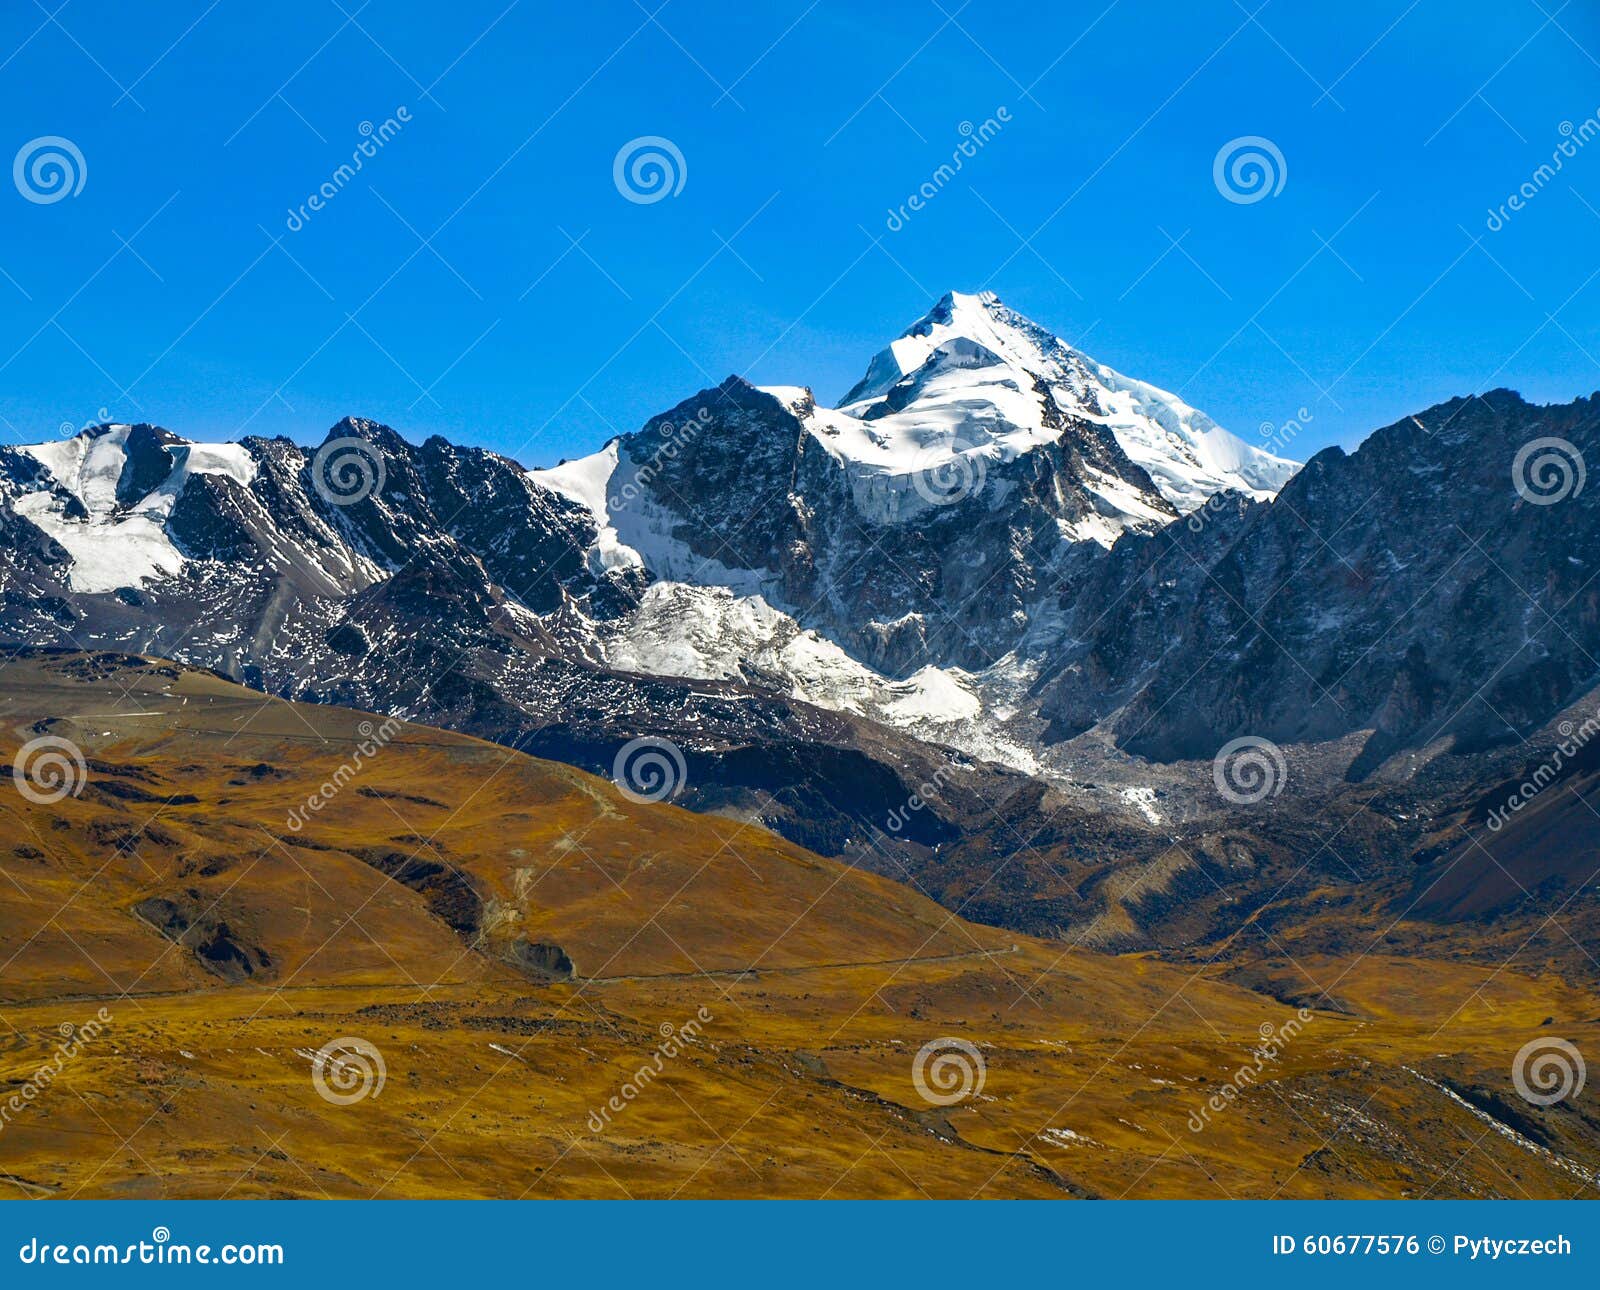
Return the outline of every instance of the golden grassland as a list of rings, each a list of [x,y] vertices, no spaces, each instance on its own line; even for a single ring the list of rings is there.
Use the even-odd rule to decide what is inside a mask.
[[[1512,1091],[1511,1061],[1528,1040],[1551,1034],[1600,1052],[1600,1000],[1582,984],[1445,960],[1350,956],[1252,964],[1249,989],[1225,952],[1201,964],[1104,955],[968,923],[901,885],[811,855],[749,823],[631,802],[606,781],[464,737],[334,708],[287,704],[169,665],[95,655],[16,659],[3,673],[3,760],[42,735],[70,739],[87,757],[81,793],[44,805],[0,784],[0,1076],[22,1103],[0,1123],[0,1180],[16,1196],[651,1196],[1569,1196],[1594,1193],[1600,1134],[1591,1094],[1544,1109]],[[312,1077],[317,1051],[348,1037],[376,1048],[385,1072],[360,1101],[329,1102]],[[972,1045],[983,1080],[949,1106],[930,1101],[913,1077],[920,1048],[946,1038]],[[104,1007],[111,1022],[58,1064],[64,1025],[82,1027]],[[344,783],[296,829],[289,814],[333,780]],[[1295,1014],[1314,980],[1338,1008]]]

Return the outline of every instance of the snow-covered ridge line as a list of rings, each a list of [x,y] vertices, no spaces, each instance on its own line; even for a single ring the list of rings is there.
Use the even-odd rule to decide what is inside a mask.
[[[1108,472],[1091,473],[1084,485],[1096,496],[1095,515],[1075,526],[1069,537],[1110,546],[1123,531],[1156,528],[1177,514],[1191,513],[1219,492],[1235,491],[1260,501],[1272,498],[1300,466],[1245,442],[1175,395],[1098,363],[1000,302],[992,293],[950,293],[870,362],[865,375],[836,408],[820,406],[807,386],[761,387],[794,416],[848,477],[861,515],[881,523],[902,523],[928,508],[912,488],[915,480],[943,470],[972,471],[976,462],[1008,462],[1059,441],[1063,416],[1108,429],[1127,459],[1147,473],[1155,493],[1142,496],[1140,486]],[[593,455],[531,474],[536,481],[588,507],[602,532],[595,558],[605,564],[638,563],[660,576],[670,576],[628,543],[620,546],[607,489],[619,466],[615,443]]]
[[[999,436],[1010,451],[1025,451],[1054,437],[1037,408],[1041,385],[1061,411],[1107,427],[1130,458],[1148,472],[1164,498],[1182,514],[1194,510],[1216,492],[1231,489],[1264,501],[1275,495],[1300,466],[1245,442],[1172,393],[1115,372],[1001,303],[993,293],[950,293],[870,363],[865,377],[842,399],[838,413],[873,425],[872,439],[880,456],[890,440],[904,440],[924,449],[940,431],[977,442],[992,435],[994,418],[981,406],[986,400],[1010,428]],[[903,410],[890,411],[907,391],[917,395]]]
[[[188,480],[199,475],[222,475],[248,487],[258,468],[246,448],[238,444],[202,444],[176,440],[163,446],[175,465],[160,484],[128,506],[118,506],[118,486],[128,462],[128,439],[133,426],[114,424],[56,442],[22,446],[21,450],[45,468],[60,490],[80,503],[84,517],[69,515],[70,501],[48,491],[31,492],[15,500],[16,510],[55,540],[73,559],[68,583],[74,592],[110,592],[122,587],[139,586],[159,576],[177,574],[186,560],[167,532],[166,523]]]

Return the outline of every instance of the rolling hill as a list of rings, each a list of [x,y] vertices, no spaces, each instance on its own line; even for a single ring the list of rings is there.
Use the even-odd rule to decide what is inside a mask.
[[[16,1096],[0,1127],[4,1183],[18,1195],[196,1196],[1013,1195],[1573,1195],[1593,1188],[1600,1120],[1583,1100],[1536,1108],[1514,1096],[1511,1064],[1526,1043],[1548,1037],[1591,1046],[1600,1036],[1600,998],[1557,977],[1387,952],[1320,953],[1276,970],[1226,944],[1198,963],[1102,954],[970,924],[904,886],[809,853],[753,824],[636,800],[605,780],[468,737],[328,705],[291,704],[158,659],[36,649],[6,664],[0,748],[13,780],[1,795],[0,1070]],[[1334,987],[1310,1004],[1297,968]]]

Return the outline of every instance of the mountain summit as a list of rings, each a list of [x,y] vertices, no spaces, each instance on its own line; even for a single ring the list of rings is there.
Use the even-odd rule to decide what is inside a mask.
[[[1218,491],[1234,490],[1264,501],[1274,496],[1300,465],[1246,443],[1170,392],[1123,375],[1089,357],[988,293],[950,293],[872,360],[863,379],[844,396],[839,411],[870,424],[879,442],[925,444],[930,437],[948,432],[1020,452],[1056,437],[1063,414],[1108,427],[1125,454],[1149,474],[1161,495],[1181,513],[1190,513]]]
[[[837,492],[852,524],[861,522],[890,553],[916,538],[884,531],[902,525],[950,524],[941,507],[965,517],[966,527],[1009,510],[1031,546],[1048,534],[1054,545],[1090,540],[1108,548],[1125,532],[1151,532],[1226,490],[1269,501],[1299,465],[1249,445],[1174,395],[1095,362],[991,294],[950,293],[874,358],[838,408],[822,407],[805,385],[754,387],[733,376],[587,458],[533,474],[536,481],[587,507],[603,535],[593,557],[599,564],[641,566],[657,577],[771,591],[768,559],[779,545],[736,540],[727,530],[766,534],[772,517],[722,526],[716,512],[730,504],[741,522],[752,518],[746,507],[804,496],[809,514],[804,526],[830,523],[823,495]],[[1053,482],[1045,495],[1037,491],[1047,474]]]
[[[779,684],[797,698],[873,717],[1029,770],[1035,759],[985,714],[986,705],[1025,686],[1034,661],[1057,643],[1060,588],[1076,568],[1130,535],[1153,535],[1224,490],[1267,501],[1298,467],[1243,443],[1176,397],[1096,363],[992,296],[951,293],[870,361],[865,375],[837,408],[821,407],[807,386],[756,387],[736,376],[696,395],[584,459],[529,474],[534,483],[587,510],[596,530],[586,558],[594,574],[641,598],[637,614],[592,621],[608,661],[625,670]]]

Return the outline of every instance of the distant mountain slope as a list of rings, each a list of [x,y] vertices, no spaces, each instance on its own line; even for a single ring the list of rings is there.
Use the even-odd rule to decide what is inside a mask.
[[[1001,714],[1022,711],[1035,664],[1060,638],[1056,585],[1125,533],[1154,533],[1225,488],[1270,498],[1297,467],[1238,440],[1177,398],[1096,364],[992,297],[951,293],[878,356],[839,410],[822,408],[804,387],[753,388],[736,377],[700,393],[587,458],[531,473],[537,484],[589,511],[597,533],[586,554],[591,570],[613,580],[650,584],[640,613],[595,622],[600,649],[614,666],[699,678],[749,680],[823,706],[853,712],[1030,772],[1048,769],[1032,729],[1003,729]]]
[[[1111,557],[1061,589],[1068,625],[1041,682],[1042,709],[1061,739],[1105,720],[1123,748],[1158,759],[1211,756],[1225,740],[1248,733],[1288,745],[1372,731],[1353,772],[1366,775],[1396,752],[1442,746],[1464,752],[1519,739],[1600,682],[1600,490],[1582,487],[1572,456],[1600,462],[1600,396],[1540,407],[1502,390],[1441,404],[1376,431],[1352,454],[1333,447],[1317,455],[1271,505],[1212,507],[1198,521],[1120,544]],[[1555,440],[1554,457],[1541,468],[1526,448]],[[1542,498],[1530,471],[1553,471],[1560,458],[1572,473],[1545,475]]]
[[[991,296],[951,294],[879,356],[839,410],[821,408],[807,389],[783,386],[758,391],[735,377],[682,403],[588,458],[533,473],[533,480],[591,511],[598,534],[588,556],[594,569],[639,570],[655,582],[724,588],[820,632],[869,667],[901,680],[926,666],[981,671],[1018,647],[1031,628],[1046,627],[1048,586],[1085,543],[1109,546],[1124,532],[1152,532],[1226,488],[1270,498],[1297,466],[1238,441],[1175,397],[1095,364]]]
[[[1033,729],[1002,729],[996,713],[1019,709],[1034,663],[1056,632],[1053,584],[1122,532],[1152,532],[1173,519],[1175,506],[1127,450],[1185,484],[1173,497],[1183,505],[1229,484],[1265,491],[1293,466],[1233,442],[1234,474],[1211,472],[1222,432],[1179,400],[1100,368],[990,296],[950,295],[873,362],[848,411],[820,410],[805,390],[758,391],[736,378],[693,398],[589,458],[525,476],[499,456],[432,439],[414,448],[389,429],[353,417],[331,430],[316,456],[282,440],[196,445],[154,425],[99,427],[68,440],[0,452],[0,490],[16,597],[0,619],[22,641],[101,643],[169,650],[285,693],[351,700],[504,732],[449,676],[488,653],[486,685],[516,710],[574,684],[626,689],[625,672],[734,683],[877,722],[1029,772],[1043,768]],[[401,667],[373,648],[384,638],[409,658]]]
[[[738,676],[717,683],[651,676],[606,664],[596,627],[630,614],[644,586],[629,574],[596,573],[583,559],[596,534],[586,510],[532,483],[520,468],[495,454],[432,439],[417,447],[377,424],[350,418],[329,431],[324,447],[369,470],[370,489],[345,502],[314,472],[319,455],[283,440],[249,439],[237,446],[234,471],[180,475],[177,457],[191,446],[155,426],[108,427],[86,432],[56,459],[96,463],[89,472],[63,467],[64,483],[44,464],[61,445],[0,452],[0,634],[12,642],[161,651],[288,697],[353,705],[440,723],[607,773],[619,748],[642,734],[670,739],[685,756],[684,803],[762,818],[812,848],[840,855],[934,775],[950,789],[947,801],[913,821],[908,838],[946,837],[966,797],[1003,802],[1020,780],[848,714],[829,712]],[[73,548],[95,552],[90,592],[81,590]],[[131,523],[150,539],[141,547],[118,536]],[[172,568],[152,569],[151,549]]]

